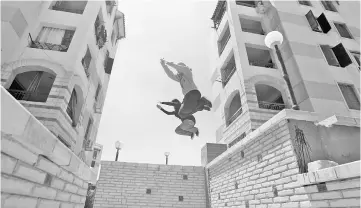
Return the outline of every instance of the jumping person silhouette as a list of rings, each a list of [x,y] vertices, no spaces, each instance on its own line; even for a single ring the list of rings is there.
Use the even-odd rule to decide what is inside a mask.
[[[180,118],[178,114],[181,106],[181,102],[177,99],[173,99],[172,102],[160,102],[160,104],[158,104],[157,105],[158,108],[166,114],[169,115],[173,115],[181,120],[182,122],[175,130],[176,133],[180,135],[189,136],[193,139],[195,134],[196,135],[199,136],[199,131],[197,127],[195,127],[195,125],[196,121],[194,116],[192,115],[189,116],[185,118]],[[167,111],[163,109],[160,105],[161,104],[166,105],[172,106],[174,107],[174,111],[172,112]]]
[[[195,113],[201,109],[209,110],[212,108],[212,104],[209,100],[202,96],[195,83],[194,84],[192,69],[188,67],[188,66],[181,62],[177,64],[175,64],[172,62],[165,61],[164,59],[161,59],[160,62],[164,70],[168,77],[175,81],[180,83],[184,97],[178,114],[180,118],[185,118]],[[176,73],[171,71],[168,66],[172,67],[178,72]]]

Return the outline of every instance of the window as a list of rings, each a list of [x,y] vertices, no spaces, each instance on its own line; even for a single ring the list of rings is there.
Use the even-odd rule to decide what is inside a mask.
[[[342,23],[334,23],[335,26],[337,30],[341,37],[352,39],[353,39],[346,25]]]
[[[273,110],[282,110],[285,108],[285,104],[282,97],[282,93],[277,89],[271,86],[263,84],[256,84],[255,87],[258,104],[259,108]]]
[[[91,163],[91,167],[94,167],[95,165],[95,161],[92,161]]]
[[[85,7],[87,3],[87,1],[56,1],[54,5],[51,6],[51,9],[54,10],[60,11],[73,13],[78,14],[83,14]]]
[[[312,12],[312,10],[310,10],[306,15],[306,17],[313,31],[327,33],[331,30],[331,26],[328,21],[326,17],[323,13],[316,19]]]
[[[242,109],[241,98],[239,92],[232,98],[232,99],[231,103],[230,103],[228,108],[225,108],[225,112],[226,124],[227,127],[237,119],[242,113]]]
[[[239,5],[244,6],[251,7],[255,8],[256,6],[255,1],[249,1],[251,0],[247,1],[236,1],[236,4]]]
[[[228,144],[228,148],[232,147],[233,146],[244,138],[246,137],[246,133],[245,132],[243,133],[238,137],[234,140]]]
[[[339,86],[343,96],[349,108],[355,110],[360,110],[360,102],[358,96],[357,96],[355,91],[352,85],[338,83]]]
[[[274,64],[269,50],[251,47],[252,46],[246,46],[246,50],[250,66],[256,66],[268,68],[275,68],[275,64]]]
[[[87,47],[87,50],[85,55],[82,59],[82,62],[81,60],[86,76],[88,77],[90,76],[89,69],[90,63],[92,58],[90,52],[89,47]]]
[[[252,33],[263,35],[264,35],[264,32],[260,21],[253,20],[249,19],[247,19],[240,17],[240,20],[242,31]]]
[[[321,2],[325,9],[329,11],[337,12],[336,8],[334,7],[336,6],[334,6],[332,1],[325,1],[321,0]]]
[[[299,0],[299,2],[298,0],[299,4],[307,6],[312,6],[311,2],[309,1],[303,1]]]
[[[73,89],[68,105],[66,111],[69,116],[73,122],[72,124],[74,128],[76,125],[75,118],[76,108],[78,103],[76,90],[74,89]]]
[[[88,123],[85,134],[84,136],[85,140],[89,140],[89,138],[91,130],[93,123],[93,122],[92,118],[89,118]]]
[[[360,65],[361,67],[360,62],[360,52],[353,51],[349,52],[351,53],[355,60],[359,67]]]
[[[99,93],[101,89],[101,85],[99,84],[98,84],[95,94],[95,101],[98,101]]]
[[[52,87],[55,80],[56,75],[47,72],[41,71],[29,71],[23,73],[17,74],[14,80],[10,86],[8,91],[15,99],[20,100],[38,102],[46,102],[49,95]]]
[[[34,48],[36,48],[46,50],[53,50],[57,51],[66,52],[68,49],[70,45],[72,39],[75,32],[75,30],[68,30],[56,28],[48,27],[43,27],[36,39],[35,41],[32,41],[29,47]]]
[[[224,87],[226,86],[228,82],[231,78],[234,73],[235,73],[236,69],[235,60],[233,55],[232,58],[227,62],[225,67],[221,69],[221,73],[222,85]]]
[[[218,1],[216,8],[213,14],[211,19],[213,20],[215,30],[216,29],[218,29],[220,23],[225,13],[227,4],[226,1],[222,0]]]
[[[93,154],[93,159],[96,160],[99,152],[101,151],[98,149],[94,149]]]
[[[94,24],[94,28],[96,40],[96,46],[97,44],[99,49],[100,49],[104,46],[107,41],[107,32],[105,28],[105,24],[104,19],[103,19],[101,14],[101,10],[100,10],[97,17],[95,22]]]
[[[221,37],[222,38],[218,41],[217,45],[218,43],[218,48],[219,56],[221,55],[231,36],[229,26],[227,28]]]
[[[328,45],[320,45],[322,51],[329,65],[333,66],[337,66],[345,67],[352,63],[352,62],[346,50],[343,46],[341,42],[340,44],[339,44],[332,48]]]
[[[106,50],[104,56],[104,61],[103,64],[105,70],[107,67],[109,56],[109,52],[110,51]]]

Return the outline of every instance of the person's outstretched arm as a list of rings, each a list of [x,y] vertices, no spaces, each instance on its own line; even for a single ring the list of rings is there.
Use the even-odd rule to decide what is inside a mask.
[[[162,104],[171,106],[175,106],[178,104],[171,102],[159,102]]]
[[[173,112],[169,112],[165,110],[158,104],[157,107],[163,112],[168,115],[175,115],[175,114],[174,110]]]
[[[166,64],[172,67],[177,70],[178,73],[182,73],[186,75],[187,76],[192,76],[192,72],[189,67],[185,66],[178,65],[173,63],[174,62],[166,62]]]
[[[160,59],[162,60],[160,62],[164,70],[168,77],[175,81],[179,82],[179,79],[177,75],[172,72],[166,64],[164,59]]]

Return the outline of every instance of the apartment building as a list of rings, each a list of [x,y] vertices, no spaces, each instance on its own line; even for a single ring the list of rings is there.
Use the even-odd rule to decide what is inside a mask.
[[[104,101],[108,86],[119,41],[125,37],[125,27],[124,14],[117,9],[117,1],[1,1],[2,20],[1,43],[1,85],[26,108],[64,144],[83,160],[90,167],[93,160],[93,155],[97,154],[98,163],[102,154],[99,148],[93,148],[96,138]]]
[[[316,112],[325,118],[335,115],[358,118],[360,113],[360,1],[354,1],[240,1],[228,0],[218,2],[212,17],[214,31],[212,35],[212,66],[211,79],[213,90],[213,104],[215,112],[222,118],[223,123],[216,132],[216,143],[223,143],[231,147],[283,109],[291,108],[293,104],[290,94],[290,89],[294,92],[296,103],[301,111]],[[265,44],[265,38],[268,33],[274,31],[279,31],[283,37],[283,43],[278,46],[291,84],[289,89],[283,76],[281,63],[274,48],[268,48]]]

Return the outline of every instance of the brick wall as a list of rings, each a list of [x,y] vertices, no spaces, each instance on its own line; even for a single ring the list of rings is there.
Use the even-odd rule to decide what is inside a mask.
[[[206,208],[205,178],[203,167],[187,166],[165,165],[145,164],[102,161],[100,175],[97,185],[95,199],[94,208],[120,207],[142,207],[146,208],[173,207],[188,208],[186,207],[199,208]],[[147,194],[147,189],[150,189],[151,194]],[[180,201],[179,197],[183,197],[183,201]],[[184,175],[188,178],[183,180]]]
[[[360,207],[360,161],[354,162],[320,170],[304,174],[300,174],[298,177],[298,181],[301,186],[303,186],[310,200],[312,207]]]
[[[1,125],[1,207],[8,208],[12,207],[23,208],[77,208],[84,207],[85,198],[89,181],[94,180],[96,174],[69,149],[63,144],[45,127],[17,101],[1,87]]]
[[[309,206],[308,198],[303,188],[299,188],[297,182],[297,175],[299,171],[292,145],[288,124],[287,120],[282,120],[271,127],[262,133],[241,145],[238,144],[231,148],[217,160],[210,163],[207,167],[209,170],[209,179],[210,201],[212,207],[236,207],[240,206],[249,207],[300,207]]]

